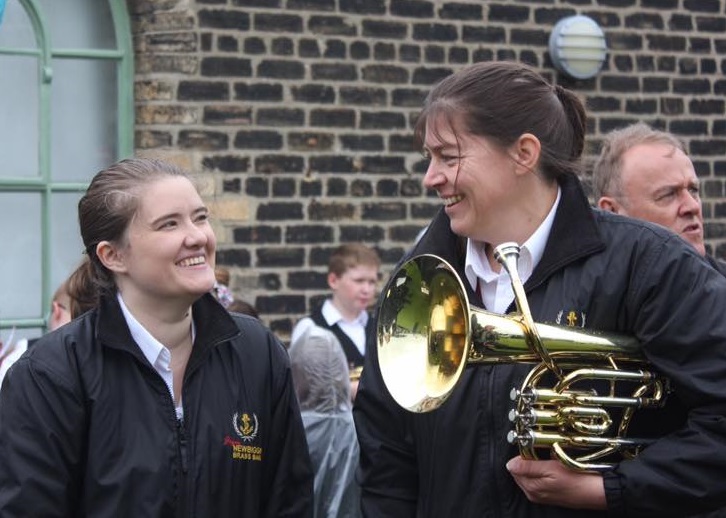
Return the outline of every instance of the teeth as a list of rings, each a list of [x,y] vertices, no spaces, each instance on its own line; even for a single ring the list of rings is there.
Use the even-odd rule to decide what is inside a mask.
[[[441,198],[443,199],[442,200],[446,206],[452,205],[462,200],[464,196],[457,195],[453,195],[455,196]]]
[[[179,262],[178,264],[183,267],[193,266],[196,265],[203,264],[206,262],[204,256],[199,256],[191,258],[185,259]]]

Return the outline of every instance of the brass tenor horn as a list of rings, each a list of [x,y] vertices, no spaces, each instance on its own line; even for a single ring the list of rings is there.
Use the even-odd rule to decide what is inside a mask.
[[[405,262],[391,277],[380,305],[377,333],[378,364],[387,390],[399,405],[412,412],[428,412],[441,406],[453,391],[466,366],[472,364],[535,363],[520,388],[512,388],[514,407],[509,416],[514,426],[508,437],[509,442],[518,446],[523,458],[538,459],[537,450],[548,449],[568,467],[583,471],[604,471],[613,466],[600,460],[616,453],[622,458],[632,457],[650,441],[625,437],[632,417],[636,409],[661,407],[669,390],[668,381],[650,370],[637,341],[632,337],[533,322],[516,265],[520,249],[516,243],[506,243],[495,248],[495,256],[510,276],[518,312],[504,316],[470,306],[463,283],[454,269],[442,258],[432,255],[420,255]],[[615,427],[609,408],[621,409],[619,424]],[[594,387],[598,384],[606,389],[599,392]],[[622,385],[626,385],[627,394],[622,396]]]

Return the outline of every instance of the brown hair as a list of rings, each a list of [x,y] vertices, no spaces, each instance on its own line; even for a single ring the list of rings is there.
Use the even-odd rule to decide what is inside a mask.
[[[65,283],[66,289],[69,299],[69,311],[72,319],[74,319],[97,305],[99,294],[93,276],[93,270],[89,259],[85,258],[83,262],[78,267],[68,278]]]
[[[418,146],[423,147],[427,124],[441,117],[455,132],[457,124],[463,124],[463,130],[477,136],[488,137],[503,148],[510,146],[523,134],[531,133],[541,141],[540,170],[546,179],[556,179],[565,174],[579,174],[586,130],[586,115],[584,105],[574,93],[559,86],[550,84],[534,69],[526,65],[512,62],[480,62],[466,67],[442,80],[429,92],[415,126],[415,138]]]
[[[380,266],[380,258],[375,250],[365,245],[358,243],[348,243],[340,246],[333,251],[329,259],[328,272],[340,276],[350,269],[360,265],[372,266],[378,269]]]
[[[96,246],[103,241],[107,241],[121,243],[128,227],[139,207],[139,193],[144,186],[163,178],[173,176],[189,177],[185,172],[173,164],[159,160],[144,158],[133,158],[120,161],[97,173],[92,180],[86,192],[79,202],[78,211],[80,230],[85,250],[90,260],[90,277],[100,291],[114,291],[116,287],[113,275],[101,262],[96,254]]]
[[[614,196],[619,197],[622,191],[621,178],[624,154],[635,146],[646,144],[663,144],[686,153],[684,144],[673,134],[654,129],[645,123],[639,122],[620,129],[614,130],[605,135],[600,153],[593,167],[593,195],[596,200],[603,196]]]

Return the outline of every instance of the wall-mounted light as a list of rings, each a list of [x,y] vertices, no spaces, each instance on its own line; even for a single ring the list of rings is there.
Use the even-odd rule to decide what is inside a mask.
[[[606,58],[607,52],[607,47],[603,31],[593,19],[583,15],[575,15],[560,20],[554,27],[549,39],[549,52],[554,65],[561,72],[575,79],[588,79],[595,76],[600,70]]]

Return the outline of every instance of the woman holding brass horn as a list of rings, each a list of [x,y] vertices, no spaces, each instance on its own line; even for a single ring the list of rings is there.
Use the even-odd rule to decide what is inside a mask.
[[[437,192],[444,205],[408,257],[434,256],[404,263],[383,292],[378,320],[378,347],[367,355],[354,412],[361,453],[362,508],[366,516],[547,517],[591,516],[685,516],[726,506],[726,486],[721,482],[726,463],[726,279],[708,266],[690,246],[666,229],[591,208],[578,179],[586,129],[585,107],[572,92],[550,84],[530,67],[501,61],[471,64],[440,82],[427,96],[415,133],[430,161],[423,185]],[[510,393],[532,377],[533,365],[517,358],[495,339],[501,325],[523,330],[523,336],[500,340],[513,349],[524,342],[521,358],[540,357],[539,378],[551,377],[562,386],[567,364],[580,357],[577,340],[568,341],[569,351],[550,351],[553,333],[563,329],[587,341],[604,331],[618,337],[613,346],[645,361],[652,372],[586,367],[577,371],[607,378],[590,381],[566,396],[585,403],[564,409],[592,416],[577,422],[583,435],[571,438],[573,445],[588,437],[612,402],[654,407],[655,394],[635,392],[627,399],[601,392],[628,375],[657,381],[661,407],[628,414],[629,434],[640,439],[637,455],[608,458],[606,463],[565,463],[550,457],[550,450],[528,459],[506,438],[512,430]],[[405,405],[407,381],[456,379],[455,386]],[[458,342],[472,342],[464,358],[496,356],[491,362],[460,368]],[[425,358],[391,355],[391,346],[413,347],[423,337]],[[619,368],[619,353],[604,354],[605,361]],[[566,417],[534,411],[542,422]],[[454,269],[451,282],[440,279],[448,264]],[[519,253],[513,267],[506,258]],[[414,376],[420,363],[426,375]],[[520,316],[502,316],[517,310]]]

